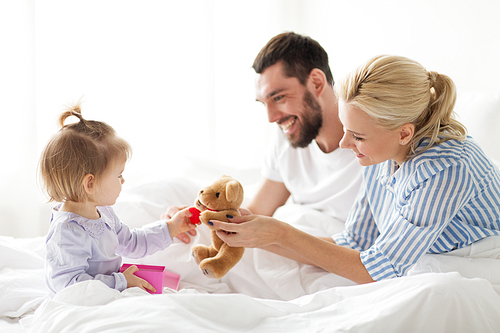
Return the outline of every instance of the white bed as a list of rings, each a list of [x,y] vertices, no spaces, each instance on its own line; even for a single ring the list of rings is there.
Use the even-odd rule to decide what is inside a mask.
[[[123,259],[127,262],[165,265],[168,270],[182,275],[179,291],[164,289],[163,295],[152,295],[135,288],[120,293],[94,281],[80,283],[67,288],[51,300],[44,283],[43,266],[44,237],[23,239],[0,236],[0,332],[11,332],[241,332],[500,332],[500,260],[494,258],[500,254],[500,243],[488,254],[490,258],[483,258],[485,243],[477,244],[468,258],[445,255],[426,255],[411,271],[407,277],[364,285],[358,285],[317,268],[295,262],[258,249],[247,249],[242,260],[221,280],[209,280],[199,271],[190,254],[192,243],[209,243],[208,229],[202,226],[197,229],[199,233],[188,246],[178,241],[165,250],[140,260]],[[212,181],[212,175],[207,175],[205,180],[182,177],[149,181],[126,186],[114,209],[122,220],[134,228],[156,220],[169,205],[189,204],[193,201],[200,187]],[[462,119],[492,158],[500,161],[499,135],[496,129],[500,127],[500,95],[476,95],[463,96],[456,107]],[[317,236],[328,236],[342,229],[343,224],[316,211],[306,210],[291,203],[277,211],[277,217]],[[247,192],[251,195],[253,186],[249,184]],[[492,238],[486,246],[499,241]]]

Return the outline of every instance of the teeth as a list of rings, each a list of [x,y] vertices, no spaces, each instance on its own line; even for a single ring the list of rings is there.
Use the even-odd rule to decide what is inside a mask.
[[[292,117],[282,123],[280,123],[280,126],[284,132],[287,132],[295,122],[296,120],[296,118],[294,117]]]

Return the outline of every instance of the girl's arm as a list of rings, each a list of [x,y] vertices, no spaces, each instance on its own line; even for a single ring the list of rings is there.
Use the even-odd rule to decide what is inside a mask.
[[[125,224],[119,221],[118,217],[113,213],[119,245],[117,249],[117,253],[128,258],[141,258],[164,249],[172,244],[174,238],[179,234],[196,228],[196,225],[191,223],[189,218],[191,214],[187,208],[178,212],[169,220],[165,222],[164,220],[138,228],[132,230]]]

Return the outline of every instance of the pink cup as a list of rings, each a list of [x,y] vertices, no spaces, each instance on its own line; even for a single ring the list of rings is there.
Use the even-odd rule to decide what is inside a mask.
[[[135,264],[139,270],[133,274],[149,282],[156,290],[155,294],[161,294],[164,286],[177,291],[180,280],[180,275],[175,273],[170,272],[165,270],[165,266],[161,266],[145,265]],[[123,264],[120,269],[121,273],[134,264]],[[153,292],[147,291],[151,293]]]

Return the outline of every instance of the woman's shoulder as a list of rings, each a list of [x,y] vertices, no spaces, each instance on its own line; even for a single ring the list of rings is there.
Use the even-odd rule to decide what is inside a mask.
[[[415,156],[416,162],[437,161],[440,163],[448,163],[453,164],[464,163],[468,164],[481,163],[489,163],[488,158],[477,142],[470,136],[467,136],[464,140],[450,139],[437,144],[423,152]]]
[[[477,174],[479,170],[489,170],[494,168],[493,162],[487,157],[475,140],[468,135],[464,140],[450,139],[435,145],[412,158],[409,163],[413,170],[426,174],[427,178],[448,168],[454,167],[462,172]]]

